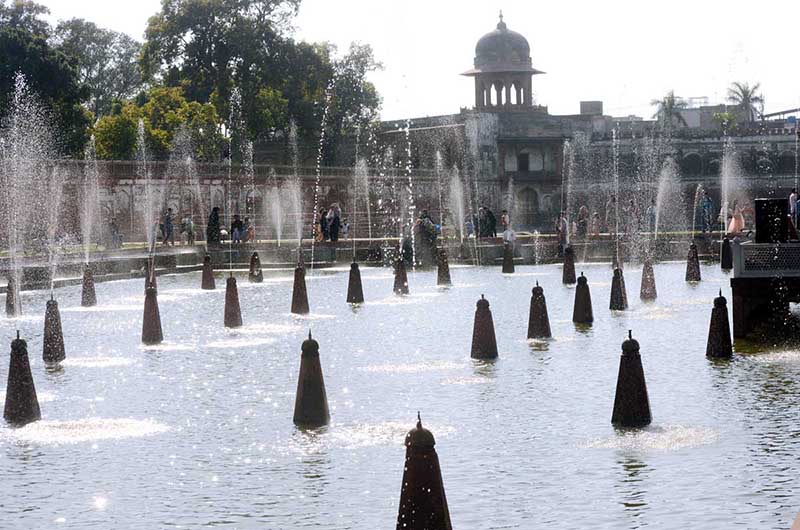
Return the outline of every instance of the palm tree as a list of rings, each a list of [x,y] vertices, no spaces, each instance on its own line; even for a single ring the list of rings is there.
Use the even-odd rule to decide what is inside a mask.
[[[760,83],[756,83],[751,87],[748,83],[740,82],[734,82],[728,90],[728,101],[737,106],[740,111],[747,121],[754,121],[764,113],[759,110],[759,106],[763,110],[764,99],[762,95],[757,93],[760,87]]]
[[[651,101],[651,105],[656,106],[657,110],[653,117],[658,120],[662,127],[666,129],[671,129],[674,123],[684,126],[688,126],[680,111],[687,108],[687,103],[674,95],[674,91],[670,90],[663,99],[655,99]]]

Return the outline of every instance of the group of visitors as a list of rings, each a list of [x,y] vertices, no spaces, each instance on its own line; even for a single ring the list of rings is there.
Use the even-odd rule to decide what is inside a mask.
[[[349,223],[346,219],[342,219],[342,212],[338,203],[333,203],[328,209],[322,208],[318,213],[318,218],[315,225],[314,234],[315,241],[320,242],[328,241],[333,242],[337,242],[340,238],[347,239],[349,231]]]
[[[226,236],[229,236],[230,242],[239,244],[253,242],[256,240],[255,227],[248,216],[242,220],[240,214],[234,214],[231,224],[229,233],[222,229],[220,218],[220,207],[214,207],[210,214],[206,230],[206,240],[208,244],[212,245],[221,243]]]

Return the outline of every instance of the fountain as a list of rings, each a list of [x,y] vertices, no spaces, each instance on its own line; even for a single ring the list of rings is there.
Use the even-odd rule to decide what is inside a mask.
[[[639,343],[633,339],[630,331],[627,340],[623,342],[616,388],[616,392],[611,423],[616,426],[624,428],[637,428],[646,426],[651,423],[651,415],[649,401],[639,348]]]
[[[593,312],[589,287],[587,278],[581,273],[577,280],[573,311],[573,324],[590,325],[593,323]]]
[[[706,356],[712,358],[728,358],[732,357],[732,344],[730,328],[728,317],[727,302],[720,289],[719,296],[714,300],[707,343]]]
[[[269,210],[270,218],[274,231],[274,236],[278,247],[280,247],[282,238],[284,214],[283,203],[281,195],[281,190],[274,168],[269,169],[268,183],[267,202]]]
[[[481,295],[481,299],[477,303],[477,308],[475,313],[472,340],[471,355],[472,359],[494,359],[498,357],[498,353],[493,320],[488,300],[485,299],[484,295]]]
[[[44,323],[43,340],[43,361],[48,365],[53,365],[59,363],[65,359],[65,350],[61,320],[58,304],[52,297],[46,304],[46,310]]]
[[[12,425],[20,427],[41,419],[41,414],[34,383],[31,372],[27,349],[27,343],[20,338],[18,330],[16,339],[12,341],[8,378],[4,409],[4,419]]]
[[[237,328],[242,326],[242,318],[239,300],[236,278],[231,275],[226,279],[226,289],[224,311],[224,326],[227,328]]]
[[[59,197],[52,197],[49,191],[48,181],[56,182],[60,177],[60,170],[53,168],[53,161],[59,158],[49,114],[37,97],[29,90],[24,74],[18,73],[14,79],[13,91],[9,100],[1,134],[0,165],[0,182],[3,192],[0,198],[0,211],[4,214],[3,229],[8,247],[8,275],[9,279],[6,302],[7,316],[14,317],[22,314],[20,291],[23,283],[22,270],[26,251],[36,251],[46,229],[41,220],[49,220],[50,212],[59,205],[53,202]]]
[[[311,332],[309,330],[308,339],[302,345],[301,363],[299,371],[293,418],[294,424],[300,428],[313,429],[328,425],[330,417],[322,369],[321,367],[318,342],[312,338]]]
[[[96,221],[96,212],[99,205],[99,171],[97,166],[94,137],[92,136],[85,150],[84,158],[85,162],[81,190],[80,224],[84,255],[84,272],[82,288],[81,306],[86,307],[91,307],[97,304],[93,274],[90,265],[90,253],[94,228]]]
[[[248,280],[252,283],[263,283],[263,273],[259,255],[258,252],[253,252],[251,256],[249,267]]]
[[[529,316],[527,339],[541,339],[552,338],[548,315],[546,301],[543,289],[537,281],[536,286],[532,289]]]
[[[416,427],[407,433],[405,440],[406,452],[396,529],[401,530],[452,530],[449,512],[437,453],[434,448],[435,440],[431,432],[423,427],[419,413]]]

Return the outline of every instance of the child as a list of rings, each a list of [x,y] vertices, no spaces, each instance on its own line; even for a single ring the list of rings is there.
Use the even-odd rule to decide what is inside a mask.
[[[345,218],[342,223],[341,230],[343,239],[347,239],[348,238],[349,230],[349,223],[348,219]]]

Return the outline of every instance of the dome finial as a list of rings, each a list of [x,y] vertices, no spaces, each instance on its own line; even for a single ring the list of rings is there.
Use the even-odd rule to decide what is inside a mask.
[[[501,30],[505,30],[507,27],[504,21],[503,13],[500,9],[499,16],[499,21],[497,25],[497,28]]]
[[[502,22],[503,22],[503,15],[502,8],[499,12],[499,21]]]

